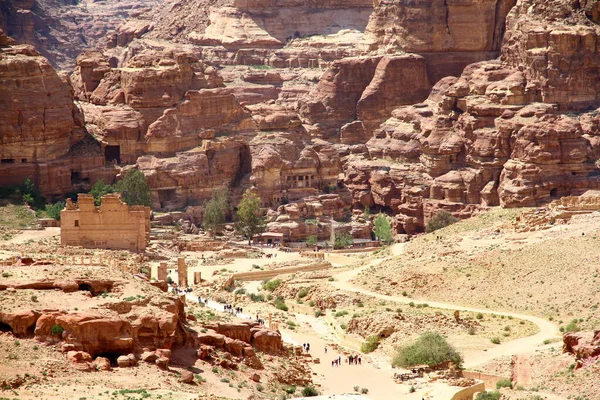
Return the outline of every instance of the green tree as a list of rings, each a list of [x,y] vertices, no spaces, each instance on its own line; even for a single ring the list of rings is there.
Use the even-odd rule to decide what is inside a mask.
[[[307,237],[306,243],[307,245],[312,247],[312,246],[316,245],[316,244],[318,240],[316,235],[311,235]]]
[[[384,214],[379,213],[374,221],[374,232],[379,241],[384,242],[382,243],[388,244],[392,242],[393,238],[392,229],[390,224],[388,220]]]
[[[340,249],[345,248],[353,244],[353,239],[351,234],[347,232],[342,232],[340,233],[335,235],[334,244],[334,249]]]
[[[65,202],[60,201],[58,202],[53,204],[49,204],[45,205],[45,212],[48,217],[56,220],[60,220],[60,214],[62,210],[65,206]]]
[[[116,189],[112,185],[108,185],[101,180],[98,180],[92,187],[89,194],[93,195],[95,204],[98,207],[101,203],[101,197],[107,194],[114,193]]]
[[[42,196],[40,191],[32,180],[28,178],[26,178],[18,189],[22,196],[22,201],[26,203],[32,207],[38,209],[43,207],[44,200]]]
[[[230,210],[229,197],[229,192],[227,188],[223,188],[219,189],[214,189],[210,200],[206,205],[203,220],[203,226],[212,236],[218,228],[220,226],[225,223],[226,217]]]
[[[261,202],[260,198],[250,190],[246,190],[241,201],[238,206],[237,216],[238,220],[236,226],[236,230],[246,238],[248,239],[249,244],[251,244],[252,238],[256,235],[263,233],[266,225],[264,219],[260,214]]]
[[[412,344],[398,348],[397,352],[392,362],[393,366],[405,368],[417,365],[424,364],[431,366],[435,366],[443,363],[447,361],[451,361],[460,367],[463,360],[461,355],[453,346],[448,343],[444,337],[437,333],[429,332],[423,334]]]
[[[428,222],[426,226],[426,232],[429,233],[445,227],[455,223],[459,221],[459,219],[455,217],[451,214],[445,210],[441,210],[432,217]]]
[[[129,205],[142,205],[151,207],[153,202],[151,191],[148,185],[146,178],[142,172],[138,170],[129,170],[123,179],[115,184],[116,191],[121,193],[123,201]]]

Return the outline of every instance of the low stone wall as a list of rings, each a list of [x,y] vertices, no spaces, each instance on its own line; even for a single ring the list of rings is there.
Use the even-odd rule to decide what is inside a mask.
[[[473,396],[478,393],[486,391],[485,390],[485,384],[482,382],[479,383],[474,385],[459,391],[459,392],[455,393],[451,400],[473,400]]]
[[[496,389],[496,383],[503,379],[507,379],[507,377],[496,375],[487,374],[475,371],[468,371],[464,370],[461,375],[465,378],[469,378],[476,379],[482,381],[485,385],[485,389],[488,390]]]
[[[258,271],[254,271],[239,273],[235,273],[230,276],[225,285],[226,287],[235,281],[260,281],[272,278],[279,275],[320,270],[328,269],[332,267],[331,263],[327,262],[321,262],[302,266],[298,266],[282,268],[272,270]]]

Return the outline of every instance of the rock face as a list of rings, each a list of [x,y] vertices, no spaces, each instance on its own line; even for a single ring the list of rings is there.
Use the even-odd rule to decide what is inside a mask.
[[[68,81],[56,73],[46,58],[42,57],[31,45],[11,45],[7,37],[0,30],[0,84],[0,136],[2,137],[0,175],[0,184],[8,186],[21,184],[25,178],[31,178],[44,194],[59,194],[71,190],[75,185],[104,177],[109,171],[103,170],[103,161],[96,146],[83,128],[83,117],[80,110],[73,104],[73,99]]]
[[[102,44],[106,41],[106,37],[129,16],[136,15],[150,9],[160,0],[128,0],[116,2],[104,2],[68,0],[19,0],[3,2],[0,8],[0,28],[15,39],[20,44],[27,44],[34,45],[56,67],[65,69],[73,67],[75,58],[82,51]],[[134,35],[141,32],[138,27],[137,31],[130,26],[127,31]]]
[[[592,332],[586,332],[568,333],[563,336],[563,352],[573,354],[576,359],[575,367],[579,368],[594,364],[600,357],[600,331],[596,331]]]
[[[395,56],[348,58],[335,62],[323,76],[308,101],[300,104],[300,114],[307,123],[317,125],[325,139],[339,140],[341,127],[348,123],[363,122],[363,127],[352,129],[360,132],[343,138],[346,143],[354,139],[363,140],[371,136],[373,128],[380,124],[394,108],[406,104],[412,104],[423,101],[431,88],[424,59],[416,55]]]

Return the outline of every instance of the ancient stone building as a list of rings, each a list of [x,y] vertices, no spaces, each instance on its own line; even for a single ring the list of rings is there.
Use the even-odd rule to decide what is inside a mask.
[[[68,199],[66,207],[61,213],[61,246],[81,246],[91,248],[120,249],[135,251],[142,251],[147,245],[149,240],[150,226],[150,208],[142,206],[129,206],[121,201],[120,194],[111,194],[103,196],[101,206],[95,206],[93,196],[86,194],[79,194],[77,204]]]

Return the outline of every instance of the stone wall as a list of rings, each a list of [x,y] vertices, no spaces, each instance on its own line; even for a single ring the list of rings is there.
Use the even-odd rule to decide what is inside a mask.
[[[102,197],[102,203],[100,207],[95,207],[93,195],[79,194],[77,207],[68,199],[66,208],[61,213],[61,246],[79,246],[91,248],[120,249],[135,251],[142,251],[148,244],[150,228],[150,208],[141,206],[129,206],[122,202],[119,195],[107,195]]]

